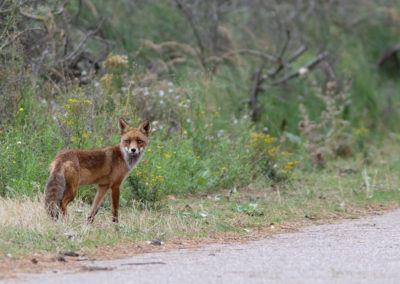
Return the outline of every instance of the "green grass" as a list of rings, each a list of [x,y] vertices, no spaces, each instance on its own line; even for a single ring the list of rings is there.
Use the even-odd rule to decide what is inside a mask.
[[[185,43],[196,49],[196,40],[185,19],[172,2],[149,1],[133,4],[126,0],[113,2],[108,1],[84,2],[77,25],[89,29],[104,16],[100,36],[116,44],[99,71],[83,85],[68,79],[54,82],[45,69],[35,74],[18,39],[20,18],[7,14],[8,24],[0,24],[13,43],[0,49],[0,99],[7,107],[1,106],[0,125],[0,252],[17,256],[39,251],[75,250],[92,249],[99,245],[113,245],[123,242],[142,241],[157,237],[168,240],[180,237],[205,237],[211,232],[247,235],[245,229],[252,230],[273,223],[304,220],[304,216],[320,219],[342,217],[355,218],[361,208],[397,206],[399,201],[398,176],[400,161],[394,154],[399,150],[389,144],[399,143],[398,80],[398,70],[376,67],[376,61],[383,50],[395,44],[399,24],[397,18],[398,8],[364,0],[360,7],[346,6],[336,10],[328,3],[319,3],[306,19],[299,17],[295,26],[288,23],[293,32],[286,56],[290,55],[303,43],[310,48],[293,65],[293,70],[302,67],[324,49],[330,52],[329,61],[341,86],[350,94],[351,103],[329,122],[344,119],[349,125],[328,144],[307,146],[319,135],[326,135],[331,130],[328,126],[301,138],[298,125],[300,118],[299,104],[304,104],[310,119],[318,123],[325,105],[316,95],[330,95],[322,91],[328,79],[319,67],[282,85],[260,91],[258,105],[260,116],[257,122],[250,121],[248,100],[251,92],[252,75],[260,62],[259,57],[241,56],[218,65],[214,72],[203,69],[195,55],[179,50],[156,50],[142,41],[147,39],[157,45],[169,40],[181,47]],[[95,191],[92,185],[81,189],[66,221],[55,223],[48,219],[43,208],[44,189],[48,176],[47,168],[58,150],[71,148],[96,149],[119,143],[117,120],[122,116],[134,127],[143,119],[151,119],[154,130],[144,159],[125,181],[121,201],[121,224],[116,227],[110,223],[110,202],[107,197],[93,226],[85,226],[85,218]],[[222,48],[216,53],[245,48],[255,49],[277,55],[284,41],[284,31],[275,28],[276,21],[269,12],[249,6],[229,13],[221,18],[220,27]],[[166,61],[181,55],[185,62],[172,66],[152,80],[145,80],[147,67],[152,60]],[[331,153],[324,156],[327,163],[325,169],[316,169],[311,158],[323,146],[331,150],[343,145],[345,158]],[[201,6],[197,12],[204,17],[200,31],[207,32],[209,7]],[[91,38],[87,43],[92,54],[101,54],[104,46]],[[349,30],[347,25],[355,14],[369,17]],[[69,1],[65,7],[71,16],[77,10],[78,1]],[[212,54],[209,42],[205,40],[205,54]],[[51,67],[51,57],[42,60]],[[266,68],[272,70],[276,67],[267,63]],[[71,24],[72,33],[77,28]]]
[[[388,145],[386,154],[374,153],[374,162],[370,165],[363,164],[363,159],[355,158],[330,162],[330,168],[318,172],[310,173],[297,168],[289,181],[273,187],[256,187],[252,185],[234,190],[223,189],[209,193],[201,192],[195,195],[177,198],[170,196],[156,201],[153,207],[144,207],[137,201],[121,207],[119,226],[111,223],[110,199],[107,195],[93,225],[87,226],[85,222],[90,205],[76,199],[70,206],[68,218],[64,221],[54,222],[47,217],[43,205],[43,195],[39,194],[33,199],[20,196],[12,199],[0,198],[0,250],[3,258],[9,253],[16,257],[38,253],[62,251],[83,251],[90,254],[96,247],[104,245],[120,245],[125,243],[146,241],[156,237],[166,242],[182,237],[197,238],[208,237],[211,231],[219,237],[228,232],[244,237],[249,236],[257,236],[256,232],[261,228],[266,228],[273,222],[277,227],[284,222],[296,223],[311,219],[316,221],[328,219],[355,218],[370,211],[398,207],[400,203],[400,192],[397,187],[399,176],[399,158],[390,154],[394,149]],[[367,172],[370,188],[368,192],[363,171]],[[347,169],[355,170],[343,173]]]

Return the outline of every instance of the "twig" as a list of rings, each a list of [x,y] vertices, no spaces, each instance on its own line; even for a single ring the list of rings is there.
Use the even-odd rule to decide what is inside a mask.
[[[177,6],[182,12],[185,17],[188,21],[191,27],[195,37],[200,50],[199,58],[203,67],[206,68],[205,55],[205,48],[203,44],[202,39],[195,23],[194,22],[194,18],[192,14],[188,11],[180,1],[181,0],[174,0]]]
[[[284,67],[290,68],[290,66],[283,58],[284,55],[287,49],[288,45],[290,41],[290,30],[287,30],[286,33],[286,40],[278,58],[279,65],[278,66],[274,71],[267,71],[267,74],[272,77],[273,77],[279,73]]]
[[[222,59],[225,59],[233,55],[238,54],[243,54],[243,53],[261,57],[270,61],[275,62],[275,63],[279,61],[277,57],[274,56],[257,50],[245,49],[238,49],[240,50],[236,50],[228,52],[221,56]]]
[[[74,23],[77,24],[78,20],[82,7],[82,0],[79,0],[78,7],[78,9],[73,18],[74,18]]]
[[[329,74],[329,78],[332,80],[337,81],[337,78],[335,73],[331,65],[326,61],[324,61],[323,64],[326,69],[328,74]]]
[[[290,63],[294,61],[300,56],[307,50],[307,46],[306,45],[302,45],[288,60],[289,64]]]
[[[289,44],[291,37],[290,38],[291,33],[290,35],[290,30],[286,30],[286,40],[284,45],[278,58],[280,60],[282,60],[285,53]]]
[[[30,14],[27,13],[22,10],[22,7],[20,7],[19,10],[20,14],[30,19],[41,21],[45,21],[47,19],[43,16],[41,16]]]
[[[73,58],[79,54],[80,52],[81,47],[85,44],[86,44],[87,40],[99,30],[102,25],[104,21],[104,19],[102,19],[99,23],[95,30],[87,32],[78,45],[75,49],[75,50],[70,53],[64,57],[56,61],[58,62],[58,63],[67,61]]]
[[[13,35],[11,40],[8,40],[1,45],[0,47],[0,51],[11,43],[13,42],[24,33],[29,31],[42,30],[44,30],[38,27],[35,28],[32,28],[24,30],[19,32],[15,35]]]
[[[283,59],[279,60],[281,61],[281,63],[278,67],[278,68],[273,71],[267,71],[268,76],[273,77],[279,73],[283,68],[284,66],[291,69],[290,63],[297,59],[299,56],[303,54],[306,50],[307,49],[305,45],[302,45],[287,61],[283,61]]]
[[[256,107],[257,102],[257,98],[259,90],[259,86],[262,84],[263,80],[262,76],[262,72],[264,68],[264,63],[261,63],[256,72],[253,81],[252,90],[250,102],[251,104],[251,117],[253,122],[256,121],[257,111],[257,105]]]
[[[313,68],[330,54],[326,51],[320,54],[315,58],[304,66],[298,70],[283,77],[273,82],[272,83],[271,85],[273,86],[281,84],[286,82],[287,81],[300,75],[300,70],[304,68],[304,69],[308,70]]]
[[[379,58],[377,62],[377,65],[380,66],[382,65],[393,56],[398,52],[400,51],[400,42],[393,47],[389,49],[386,50]]]

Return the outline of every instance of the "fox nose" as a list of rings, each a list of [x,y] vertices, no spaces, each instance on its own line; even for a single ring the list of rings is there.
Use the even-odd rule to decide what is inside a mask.
[[[132,153],[134,153],[138,150],[135,148],[131,148],[130,151]]]

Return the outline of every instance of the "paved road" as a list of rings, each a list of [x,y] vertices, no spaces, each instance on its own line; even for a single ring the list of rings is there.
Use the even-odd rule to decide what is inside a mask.
[[[364,219],[347,221],[338,224],[314,226],[306,228],[297,233],[277,235],[273,237],[244,244],[222,245],[213,245],[197,249],[170,251],[172,252],[146,254],[120,260],[86,263],[87,266],[107,267],[114,269],[109,271],[79,272],[59,272],[55,274],[51,272],[39,275],[27,275],[28,283],[97,283],[237,283],[400,283],[400,210],[380,216],[368,217]]]

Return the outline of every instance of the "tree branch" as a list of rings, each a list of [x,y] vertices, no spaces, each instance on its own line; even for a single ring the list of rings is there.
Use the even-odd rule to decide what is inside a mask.
[[[257,98],[259,90],[259,86],[262,84],[263,80],[262,76],[262,72],[264,68],[264,63],[261,63],[256,72],[254,76],[252,87],[252,91],[250,100],[251,112],[251,118],[253,122],[255,122],[257,118]]]
[[[177,5],[178,9],[180,9],[185,17],[188,21],[191,27],[195,37],[200,50],[199,58],[203,67],[206,68],[205,53],[205,48],[203,44],[202,39],[194,21],[193,15],[187,10],[181,2],[180,0],[174,0],[175,4]]]
[[[277,57],[274,56],[257,50],[245,49],[238,49],[240,50],[236,50],[228,52],[221,56],[222,59],[226,59],[233,55],[238,54],[248,54],[261,57],[275,63],[279,61]]]
[[[87,40],[99,30],[102,25],[104,21],[104,19],[102,19],[99,23],[95,30],[87,32],[78,45],[73,51],[57,61],[59,63],[67,61],[73,58],[79,54],[80,52],[81,47],[85,44],[86,44]]]
[[[326,52],[321,53],[315,58],[304,66],[296,71],[285,76],[273,82],[272,83],[271,85],[273,86],[281,84],[300,75],[300,70],[305,69],[305,70],[309,70],[313,68],[329,55],[329,53],[325,51]]]

